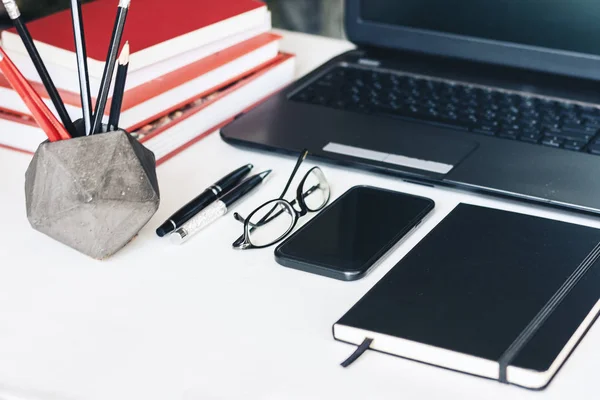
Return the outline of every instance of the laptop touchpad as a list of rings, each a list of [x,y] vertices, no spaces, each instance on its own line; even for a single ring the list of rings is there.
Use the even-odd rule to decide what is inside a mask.
[[[465,133],[436,127],[409,123],[396,123],[394,132],[389,132],[385,129],[380,129],[365,136],[339,137],[323,146],[323,151],[363,159],[380,162],[391,165],[396,169],[403,167],[425,172],[443,175],[447,174],[467,156],[478,147],[478,143],[466,137],[461,138]],[[403,126],[404,129],[397,129]]]

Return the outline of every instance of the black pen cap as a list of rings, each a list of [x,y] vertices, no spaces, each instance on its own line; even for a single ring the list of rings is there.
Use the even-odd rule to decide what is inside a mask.
[[[220,200],[228,207],[240,199],[262,183],[265,178],[271,173],[271,170],[268,170],[253,176],[247,179],[228,193],[221,197]]]
[[[219,196],[221,196],[232,189],[237,185],[249,174],[253,167],[253,164],[248,164],[242,167],[241,167],[227,175],[218,181],[212,186],[218,189],[216,190],[219,192]]]

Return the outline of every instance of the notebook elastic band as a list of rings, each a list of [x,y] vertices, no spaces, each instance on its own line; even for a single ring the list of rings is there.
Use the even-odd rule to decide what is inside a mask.
[[[499,378],[500,382],[507,383],[507,368],[519,353],[541,327],[543,324],[561,303],[580,280],[600,257],[600,244],[599,242],[545,305],[515,340],[502,355],[499,360]]]

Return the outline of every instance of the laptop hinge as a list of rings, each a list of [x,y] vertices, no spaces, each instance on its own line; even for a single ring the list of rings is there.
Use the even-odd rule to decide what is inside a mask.
[[[381,64],[382,63],[376,60],[368,59],[364,58],[360,58],[358,61],[358,65],[359,64],[371,67],[379,67]]]

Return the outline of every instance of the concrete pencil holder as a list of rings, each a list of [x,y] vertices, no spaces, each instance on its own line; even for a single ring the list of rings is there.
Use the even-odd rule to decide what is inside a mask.
[[[129,243],[157,211],[160,199],[154,154],[123,130],[53,142],[45,142],[40,145],[27,169],[25,187],[27,217],[33,228],[93,258],[100,259],[108,258]]]

